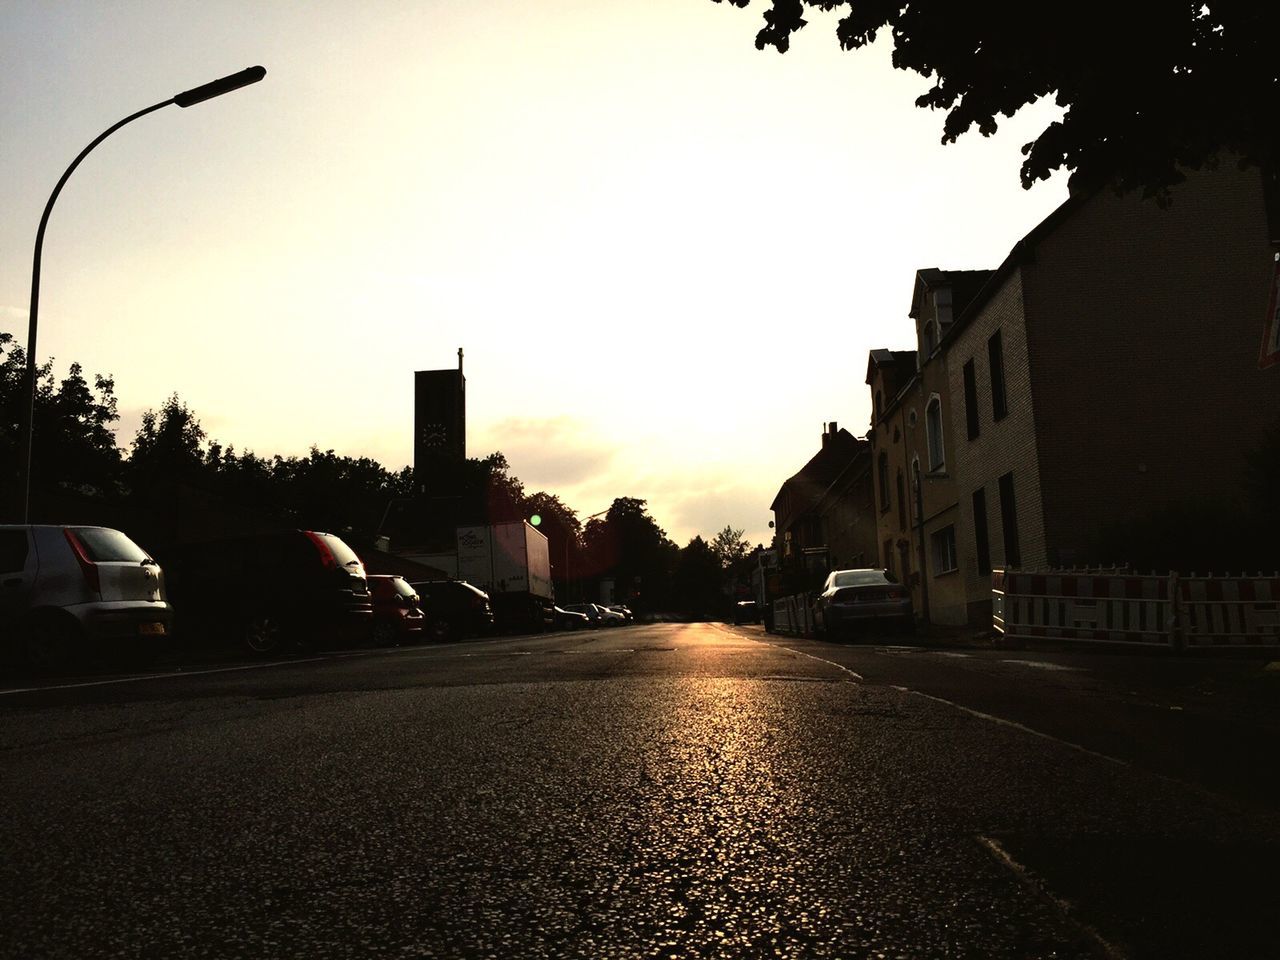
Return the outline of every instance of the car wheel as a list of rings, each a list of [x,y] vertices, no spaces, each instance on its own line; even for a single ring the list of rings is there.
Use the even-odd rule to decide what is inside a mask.
[[[451,622],[445,618],[437,618],[432,620],[427,629],[430,639],[436,642],[445,642],[452,639],[455,631]]]
[[[37,673],[47,673],[60,671],[71,665],[81,651],[82,637],[78,623],[66,616],[38,618],[28,626],[23,639],[22,659],[26,667]]]
[[[242,643],[251,653],[261,656],[271,655],[278,652],[284,647],[285,637],[284,631],[279,619],[268,614],[254,614],[245,622],[241,634]]]

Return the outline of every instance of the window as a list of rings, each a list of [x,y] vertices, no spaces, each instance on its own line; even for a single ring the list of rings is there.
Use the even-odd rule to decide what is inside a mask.
[[[877,389],[874,396],[874,416],[877,421],[883,418],[883,395],[881,390]]]
[[[980,433],[979,412],[978,414],[975,363],[971,357],[963,366],[963,375],[964,396],[967,430],[967,436],[969,440],[976,439]]]
[[[997,330],[988,341],[988,352],[992,403],[993,421],[1000,421],[1007,413],[1006,387],[1003,361],[1002,340],[1001,331]]]
[[[922,361],[932,355],[937,345],[937,338],[935,326],[933,320],[927,320],[923,326],[922,333],[921,359]]]
[[[928,448],[929,472],[937,472],[945,469],[945,454],[943,440],[943,430],[940,398],[935,394],[930,399],[926,409],[927,444]]]
[[[896,476],[896,489],[898,504],[898,515],[900,530],[907,530],[907,524],[906,505],[904,491],[904,479],[902,470],[898,469]]]
[[[0,573],[5,574],[24,572],[28,553],[28,535],[26,529],[0,530]]]
[[[1020,555],[1016,508],[1012,473],[1007,473],[999,478],[999,491],[1005,560],[1005,564],[1011,568],[1020,565]]]
[[[148,558],[146,554],[123,533],[109,528],[88,527],[75,528],[71,531],[80,542],[89,560],[95,563],[116,562],[139,563]]]
[[[984,487],[974,491],[972,495],[972,504],[973,524],[977,554],[977,561],[979,573],[985,575],[991,573],[990,549],[987,512]]]
[[[931,537],[934,571],[935,576],[955,571],[958,567],[954,524],[933,533]]]
[[[933,301],[935,315],[940,328],[944,332],[952,320],[952,308],[953,304],[951,287],[940,287],[933,292]]]
[[[881,512],[887,512],[891,507],[891,502],[889,486],[889,473],[887,453],[881,452],[878,458],[878,482],[880,493],[880,504]]]

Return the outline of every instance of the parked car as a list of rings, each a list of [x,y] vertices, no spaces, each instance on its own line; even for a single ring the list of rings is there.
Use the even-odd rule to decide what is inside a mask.
[[[351,548],[337,536],[321,531],[288,530],[174,546],[165,556],[170,592],[177,615],[176,628],[187,637],[222,642],[232,639],[257,656],[271,655],[292,647],[308,647],[317,643],[362,642],[368,635],[372,618],[372,605],[363,564]]]
[[[394,575],[369,575],[367,579],[372,605],[372,621],[370,638],[376,645],[385,646],[411,639],[421,639],[424,635],[426,618],[421,607],[421,598],[417,591],[402,577]]]
[[[610,625],[616,621],[619,615],[606,611],[602,606],[592,603],[567,604],[564,609],[586,615],[592,627],[598,627]]]
[[[593,626],[620,626],[626,622],[625,616],[603,605],[594,603],[580,603],[578,604],[568,605],[566,609],[583,613],[589,617]]]
[[[737,602],[734,607],[733,620],[734,624],[755,623],[759,623],[760,620],[756,601],[751,600]]]
[[[553,608],[555,620],[555,629],[562,630],[584,629],[591,625],[591,620],[586,614],[578,611],[563,608],[557,605]]]
[[[880,569],[835,570],[829,574],[823,588],[814,605],[815,629],[824,636],[835,637],[850,633],[857,627],[873,627],[879,624],[887,624],[903,631],[914,631],[914,614],[909,590],[897,582],[887,571]]]
[[[438,581],[413,581],[410,585],[424,598],[427,617],[426,631],[432,639],[441,641],[493,634],[495,623],[493,608],[488,594],[463,580],[443,580]]]
[[[5,654],[36,670],[63,668],[80,652],[153,652],[169,640],[174,612],[166,598],[163,572],[155,560],[121,531],[101,526],[42,525],[0,525],[0,634],[12,644]]]
[[[632,611],[624,605],[620,604],[608,605],[605,608],[623,616],[624,622],[629,623],[634,622],[635,617]]]

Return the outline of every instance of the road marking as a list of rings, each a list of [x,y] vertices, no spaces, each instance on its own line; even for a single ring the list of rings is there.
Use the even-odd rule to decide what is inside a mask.
[[[505,652],[483,653],[473,653],[459,654],[449,658],[499,657],[514,656],[529,656],[533,655],[533,651],[503,651]],[[541,651],[547,653],[557,653],[565,651],[553,650]]]
[[[1022,659],[1002,659],[997,662],[1021,665],[1041,669],[1053,671],[1084,672],[1084,668],[1041,661]]]
[[[956,702],[898,685],[889,685],[892,689],[949,706],[975,717],[1009,727],[1070,748],[1096,758],[1127,768],[1133,767],[1130,762],[1097,752],[1083,746],[1039,731],[1020,723],[972,709]]]
[[[847,674],[859,682],[863,682],[866,678],[849,668],[841,664],[800,651],[767,641],[757,641],[773,647],[829,665]]]
[[[1107,940],[1091,925],[1073,915],[1071,905],[1051,892],[1006,851],[998,841],[979,834],[976,838],[979,844],[991,854],[993,858],[1010,872],[1026,887],[1044,901],[1053,906],[1060,915],[1064,919],[1097,945],[1107,957],[1113,960],[1127,960],[1127,954],[1122,950]]]
[[[312,658],[243,665],[194,671],[177,671],[160,674],[149,674],[104,680],[23,688],[13,688],[0,690],[0,696],[34,692],[82,688],[135,682],[148,680],[195,676],[265,668],[271,667],[324,661],[331,658],[325,657]]]
[[[951,658],[972,658],[972,654],[963,652],[949,651],[931,651],[935,656]],[[901,648],[885,648],[888,649],[903,649]]]

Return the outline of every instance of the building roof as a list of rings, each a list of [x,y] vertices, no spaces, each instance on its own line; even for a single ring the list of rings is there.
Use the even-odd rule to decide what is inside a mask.
[[[798,515],[813,503],[817,501],[853,459],[857,457],[866,441],[856,437],[843,427],[834,433],[824,435],[822,448],[795,474],[784,481],[769,508],[776,513],[781,497],[790,488],[796,492],[799,502],[793,514]]]
[[[989,269],[973,270],[944,270],[937,268],[923,268],[916,271],[916,279],[909,316],[915,319],[919,318],[922,297],[926,291],[942,286],[950,286],[952,293],[952,317],[958,316],[974,298],[995,271]]]
[[[868,368],[865,382],[870,386],[875,367],[887,365],[895,365],[908,362],[914,368],[916,355],[916,350],[893,350],[880,348],[869,351]]]

